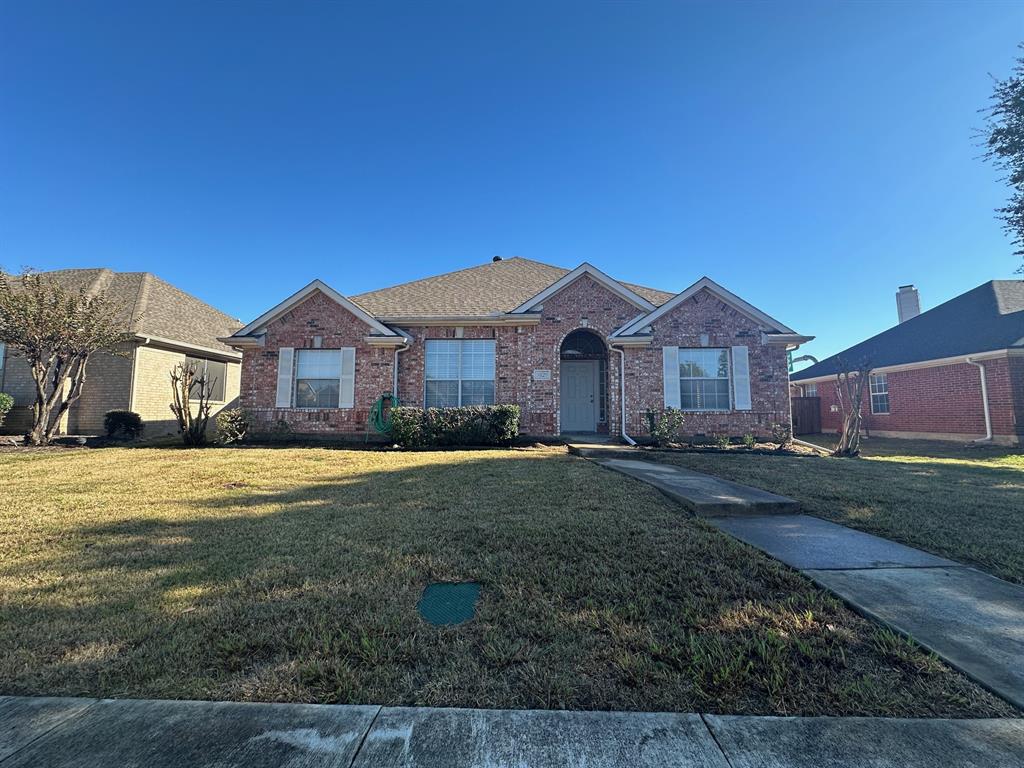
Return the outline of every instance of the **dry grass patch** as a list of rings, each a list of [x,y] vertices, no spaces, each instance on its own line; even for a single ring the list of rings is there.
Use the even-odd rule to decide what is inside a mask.
[[[316,449],[115,449],[0,454],[0,693],[464,706],[903,716],[993,716],[1013,711],[929,655],[860,618],[796,573],[686,516],[652,488],[556,450],[384,453]],[[477,619],[458,628],[435,628],[419,619],[415,606],[425,584],[440,580],[472,580],[484,585]]]

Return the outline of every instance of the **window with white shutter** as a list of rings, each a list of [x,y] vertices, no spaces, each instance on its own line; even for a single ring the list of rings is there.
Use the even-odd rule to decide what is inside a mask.
[[[733,346],[732,351],[732,371],[734,395],[734,406],[736,410],[751,410],[752,405],[751,396],[749,368],[749,355],[747,346]]]

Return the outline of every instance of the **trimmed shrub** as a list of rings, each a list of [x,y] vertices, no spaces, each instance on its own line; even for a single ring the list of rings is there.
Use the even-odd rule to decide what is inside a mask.
[[[646,413],[649,434],[655,446],[662,447],[679,441],[679,435],[684,423],[684,415],[682,411],[671,407],[660,412],[651,410]]]
[[[217,414],[215,419],[218,437],[221,443],[226,444],[238,443],[244,440],[249,430],[250,425],[247,416],[242,409],[224,409]]]
[[[128,439],[134,439],[140,437],[144,430],[144,422],[138,413],[127,410],[112,410],[107,412],[104,417],[104,428],[108,437],[115,437],[122,436]]]
[[[0,392],[0,425],[2,425],[7,413],[14,407],[14,402],[13,397],[8,394]]]
[[[421,409],[410,407],[399,407],[391,409],[391,438],[395,443],[404,447],[471,445],[507,445],[518,435],[520,411],[517,405],[483,406]]]

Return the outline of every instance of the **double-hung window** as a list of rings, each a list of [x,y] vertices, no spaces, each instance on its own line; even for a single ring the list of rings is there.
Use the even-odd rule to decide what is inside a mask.
[[[889,397],[886,374],[871,374],[869,378],[869,384],[871,403],[871,410],[872,414],[888,414],[890,410]]]
[[[804,397],[818,397],[817,384],[815,383],[804,385]]]
[[[214,402],[225,402],[227,363],[220,361],[209,360],[202,358],[187,356],[185,364],[195,366],[195,377],[204,379],[207,399]],[[192,386],[191,395],[195,397],[199,397],[199,382],[195,381]]]
[[[295,349],[294,386],[294,406],[298,408],[343,408],[352,407],[354,388],[354,348],[343,348],[341,349]]]
[[[679,348],[680,409],[690,411],[726,411],[730,409],[730,379],[729,350],[722,348]]]
[[[427,340],[425,347],[425,407],[432,408],[494,404],[495,354],[495,341],[485,339],[446,339],[442,340]]]

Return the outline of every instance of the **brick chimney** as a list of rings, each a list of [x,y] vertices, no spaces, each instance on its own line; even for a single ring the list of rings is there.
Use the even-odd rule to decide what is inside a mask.
[[[896,295],[896,299],[899,323],[902,323],[920,314],[920,304],[918,291],[914,285],[913,284],[900,286]]]

